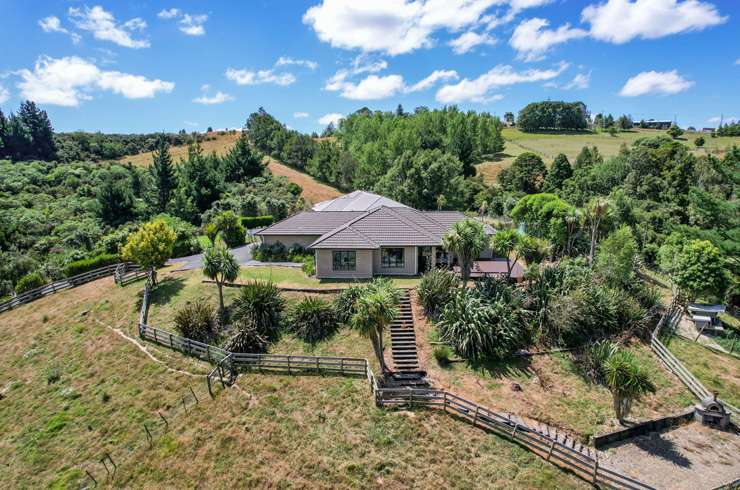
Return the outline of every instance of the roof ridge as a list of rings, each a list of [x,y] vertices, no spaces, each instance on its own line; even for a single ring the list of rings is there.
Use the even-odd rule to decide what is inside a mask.
[[[384,206],[380,206],[378,209],[386,208],[399,219],[413,228],[423,234],[428,238],[434,240],[435,237],[422,227],[404,217],[393,208]],[[405,208],[413,210],[416,214],[421,214],[421,212],[413,208]]]
[[[378,211],[382,207],[379,207],[365,212],[359,216],[336,228],[328,232],[321,236],[310,245],[309,244],[309,248],[322,242],[338,233],[344,229],[349,228],[352,224],[365,217],[369,215]],[[370,239],[365,235],[357,230],[353,229],[352,230],[358,233],[367,239],[373,244],[377,246],[377,243]]]

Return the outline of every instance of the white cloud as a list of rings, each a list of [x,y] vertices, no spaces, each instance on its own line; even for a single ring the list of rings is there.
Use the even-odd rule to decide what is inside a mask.
[[[735,62],[736,65],[740,65],[740,58],[738,58]]]
[[[378,51],[393,55],[408,53],[417,49],[431,47],[434,43],[432,35],[436,30],[444,29],[453,32],[479,23],[484,13],[490,6],[503,3],[503,0],[376,0],[372,2],[361,2],[338,0],[323,0],[321,4],[312,7],[303,15],[303,22],[313,28],[320,40],[329,43],[334,47],[349,49],[359,49],[366,52]]]
[[[294,59],[290,57],[280,56],[274,66],[282,66],[291,65],[304,66],[311,70],[315,70],[318,66],[317,62],[309,60],[298,59]]]
[[[194,36],[200,36],[205,35],[206,31],[205,30],[204,25],[208,18],[208,15],[203,14],[197,15],[184,14],[178,22],[180,31],[187,35]]]
[[[582,21],[591,24],[590,35],[596,39],[621,44],[636,38],[654,39],[683,32],[699,30],[726,22],[728,18],[721,16],[714,5],[697,0],[608,0],[607,2],[588,6],[582,12]]]
[[[406,92],[414,92],[424,90],[430,88],[439,81],[444,80],[457,80],[459,76],[457,72],[453,70],[435,70],[434,72],[412,86],[407,88]]]
[[[399,75],[390,75],[384,76],[370,75],[356,84],[352,83],[346,83],[343,88],[341,94],[342,97],[354,100],[376,100],[386,98],[394,95],[404,90],[405,87],[403,77]]]
[[[535,61],[543,58],[547,52],[551,47],[568,41],[572,39],[582,38],[588,36],[588,31],[577,28],[571,28],[570,24],[565,24],[554,30],[545,28],[549,25],[548,19],[538,18],[533,18],[521,22],[515,29],[510,40],[510,44],[518,53],[518,57],[526,61]]]
[[[271,70],[261,70],[255,71],[244,69],[227,68],[226,77],[239,85],[275,84],[282,86],[286,86],[290,85],[296,81],[296,77],[290,73],[282,73],[278,74]]]
[[[212,105],[221,104],[230,101],[234,100],[233,96],[228,94],[218,91],[213,96],[209,96],[205,94],[199,97],[194,98],[193,102],[200,104],[207,105]]]
[[[85,6],[82,9],[74,7],[69,8],[69,17],[78,29],[80,29],[92,32],[95,38],[101,40],[109,41],[121,46],[136,49],[150,47],[149,41],[144,39],[134,39],[129,31],[140,30],[146,27],[146,23],[141,18],[134,18],[121,25],[117,24],[113,14],[105,10],[100,6],[96,6],[89,8]]]
[[[437,90],[436,100],[441,103],[458,103],[467,101],[478,102],[485,102],[501,99],[502,95],[492,95],[490,92],[501,87],[522,83],[552,80],[560,75],[567,67],[567,63],[560,63],[559,68],[546,70],[534,69],[517,72],[509,65],[498,65],[486,73],[472,80],[466,78],[453,85],[446,85]]]
[[[629,97],[649,94],[654,95],[672,95],[687,90],[695,83],[685,79],[675,70],[665,72],[660,72],[652,71],[642,72],[628,79],[618,95]]]
[[[10,97],[10,93],[6,87],[0,86],[0,104],[5,103]]]
[[[297,119],[301,118],[305,118],[309,117],[309,113],[305,112],[294,112],[293,115],[293,117]]]
[[[563,89],[567,90],[578,89],[585,89],[589,87],[590,83],[591,72],[586,73],[582,73],[576,74],[574,78],[568,83],[563,86]]]
[[[62,26],[59,18],[54,16],[49,16],[45,18],[38,21],[39,26],[41,27],[43,31],[48,33],[53,32],[65,34],[69,36],[74,44],[78,44],[80,42],[81,38],[79,34],[70,31]]]
[[[732,124],[737,122],[740,121],[739,117],[731,116],[716,116],[708,119],[707,122],[715,124],[719,124],[720,123],[725,124],[729,123]]]
[[[158,18],[165,19],[172,19],[178,17],[181,13],[179,9],[175,8],[171,8],[169,9],[164,9],[160,11],[157,15]]]
[[[92,63],[75,56],[56,59],[43,55],[36,62],[33,70],[23,69],[17,72],[21,79],[18,83],[22,97],[41,103],[69,106],[78,106],[81,100],[88,100],[92,98],[90,93],[96,89],[107,90],[131,99],[154,97],[159,92],[171,92],[176,84],[158,79],[151,80],[142,76],[112,71],[101,70]]]
[[[336,127],[340,121],[344,116],[339,113],[328,113],[318,119],[318,123],[323,125],[334,124]]]
[[[468,31],[448,43],[456,54],[462,54],[466,53],[476,46],[481,45],[493,45],[497,42],[496,38],[486,33],[477,33],[473,31]]]

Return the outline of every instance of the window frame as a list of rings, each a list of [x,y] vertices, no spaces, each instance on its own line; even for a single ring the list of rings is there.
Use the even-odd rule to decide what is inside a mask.
[[[388,269],[401,269],[405,268],[405,247],[382,247],[381,250],[381,255],[380,259],[381,263],[381,268]],[[390,251],[400,251],[400,257],[394,257],[390,255]]]
[[[332,250],[332,271],[352,272],[356,271],[357,263],[357,254],[356,250]],[[337,261],[337,255],[339,258]]]

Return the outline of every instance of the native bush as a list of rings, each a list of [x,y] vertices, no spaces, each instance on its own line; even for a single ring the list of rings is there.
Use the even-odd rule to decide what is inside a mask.
[[[239,352],[263,352],[269,343],[277,338],[279,333],[284,302],[279,289],[273,283],[254,281],[244,285],[233,304],[232,321],[235,332],[227,343],[227,349]]]
[[[441,345],[434,348],[433,353],[434,358],[440,366],[447,366],[450,362],[450,358],[452,355],[452,351],[449,347],[445,345]]]
[[[498,293],[493,300],[487,299],[475,290],[461,289],[455,292],[444,308],[437,324],[440,340],[451,345],[457,354],[472,361],[482,361],[488,359],[502,359],[527,344],[529,334],[525,314],[520,304],[509,303],[504,298],[507,293]]]
[[[120,262],[120,258],[118,254],[111,254],[105,253],[84,259],[71,262],[65,267],[63,273],[65,277],[69,277],[110,265]]]
[[[417,287],[417,291],[419,302],[423,307],[426,314],[432,317],[436,317],[449,299],[454,289],[458,287],[459,283],[458,279],[452,272],[439,269],[433,269],[423,274]]]
[[[297,335],[296,336],[306,342],[313,343],[323,340],[331,336],[337,329],[338,325],[337,316],[331,303],[315,297],[307,297],[294,305],[288,312],[288,329]]]
[[[21,278],[17,283],[15,287],[16,294],[21,294],[28,291],[38,288],[42,286],[48,282],[38,273],[34,272],[26,275]]]
[[[338,321],[343,324],[347,324],[356,311],[356,303],[358,299],[363,293],[365,289],[362,285],[355,285],[343,290],[334,300],[334,306],[337,316]]]
[[[200,299],[199,299],[176,312],[174,319],[175,328],[181,336],[204,343],[209,343],[218,337],[219,333],[219,325],[217,313],[213,306]]]

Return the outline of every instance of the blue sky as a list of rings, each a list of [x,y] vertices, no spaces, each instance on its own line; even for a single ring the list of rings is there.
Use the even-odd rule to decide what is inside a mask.
[[[400,102],[408,111],[419,105],[438,107],[448,104],[498,114],[516,112],[529,102],[544,99],[583,100],[592,112],[628,113],[635,118],[674,119],[684,126],[716,126],[720,114],[726,119],[740,116],[740,2],[687,0],[379,0],[368,2],[329,0],[275,2],[261,1],[89,2],[54,0],[25,1],[1,0],[0,7],[4,19],[0,42],[5,47],[0,62],[0,107],[7,114],[23,99],[32,98],[48,111],[57,130],[98,130],[106,132],[141,132],[242,127],[249,113],[262,106],[289,126],[304,131],[320,131],[328,121],[362,107],[391,110]]]

